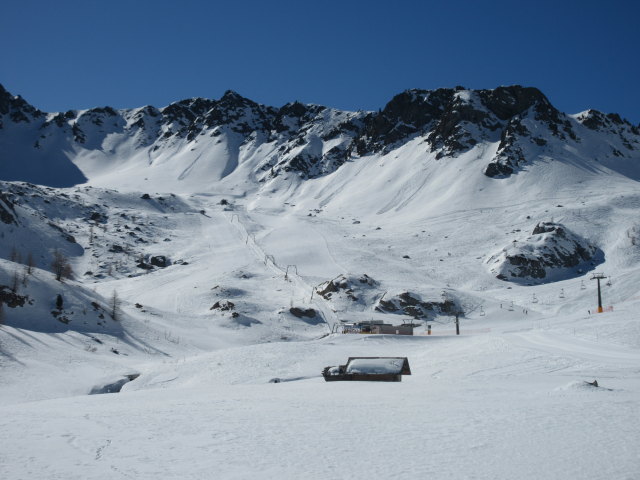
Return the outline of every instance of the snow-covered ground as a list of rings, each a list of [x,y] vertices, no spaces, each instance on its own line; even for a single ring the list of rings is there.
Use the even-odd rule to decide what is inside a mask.
[[[269,343],[138,365],[142,377],[126,385],[120,394],[69,397],[4,405],[0,422],[3,442],[2,478],[416,478],[606,478],[635,479],[639,471],[638,348],[626,345],[626,337],[638,333],[638,326],[628,320],[628,312],[559,320],[498,320],[483,322],[484,331],[466,335],[405,338],[341,335],[308,342]],[[340,362],[353,355],[408,356],[413,373],[400,383],[326,382],[318,375],[323,366]],[[87,373],[71,360],[57,374],[58,381]],[[598,389],[584,383],[598,378]],[[268,383],[277,376],[282,383]]]
[[[483,145],[458,157],[437,161],[415,140],[390,153],[349,162],[331,175],[311,180],[279,177],[261,186],[230,175],[206,190],[201,182],[181,183],[174,193],[166,181],[161,192],[140,189],[145,170],[110,170],[107,177],[82,164],[84,176],[99,179],[77,188],[48,190],[8,183],[5,189],[23,189],[23,201],[15,206],[19,225],[2,225],[2,258],[8,259],[13,248],[24,258],[33,250],[44,253],[16,293],[28,297],[24,307],[3,308],[4,324],[0,329],[0,473],[2,479],[225,478],[307,478],[640,479],[640,254],[635,239],[640,190],[635,179],[597,167],[596,162],[535,162],[524,175],[492,180],[475,167],[491,157],[496,145]],[[602,250],[602,263],[553,277],[559,281],[505,282],[494,277],[489,260],[527,238],[541,221],[561,223]],[[415,337],[330,334],[342,321],[380,319],[399,324],[411,317],[375,311],[376,301],[412,291],[425,301],[453,299],[464,312],[459,337],[449,314],[418,320]],[[351,356],[407,356],[413,373],[400,383],[325,382],[320,374],[324,366],[343,364]],[[355,279],[365,274],[374,280],[351,298],[338,293],[327,300],[314,288],[342,274]],[[78,278],[60,283],[48,270],[47,243],[67,252]],[[596,282],[588,280],[596,268],[609,278],[602,285],[606,312],[597,314]],[[0,259],[0,285],[10,285],[22,265]],[[155,256],[166,256],[169,266],[142,269]],[[297,318],[290,309],[315,309],[317,316]],[[121,303],[115,320],[109,305],[114,291]],[[123,384],[121,393],[89,395],[117,384]],[[59,238],[59,228],[73,235],[75,243]],[[57,294],[64,298],[63,308],[56,310]]]

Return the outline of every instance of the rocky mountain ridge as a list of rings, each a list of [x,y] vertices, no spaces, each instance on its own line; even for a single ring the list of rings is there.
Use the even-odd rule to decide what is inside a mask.
[[[495,148],[495,154],[480,168],[487,177],[503,178],[517,173],[537,159],[562,157],[569,148],[605,160],[640,158],[640,129],[616,114],[605,114],[592,109],[572,116],[559,112],[537,88],[516,86],[501,87],[491,90],[468,90],[460,87],[431,90],[408,90],[397,95],[379,112],[346,112],[322,106],[293,102],[278,108],[261,105],[229,90],[218,100],[196,98],[179,101],[160,109],[152,106],[123,110],[107,107],[57,113],[44,113],[18,96],[13,96],[0,85],[0,144],[3,148],[1,178],[47,184],[40,170],[66,169],[69,185],[82,183],[87,177],[76,164],[80,156],[124,156],[118,149],[126,143],[128,153],[145,152],[150,164],[165,151],[207,151],[224,142],[224,154],[237,159],[248,146],[260,153],[253,168],[256,181],[263,182],[290,172],[305,180],[333,173],[346,162],[371,155],[384,155],[419,137],[426,146],[425,155],[431,155],[438,161],[457,156],[479,146]],[[236,168],[237,160],[229,163],[220,176],[228,175]]]

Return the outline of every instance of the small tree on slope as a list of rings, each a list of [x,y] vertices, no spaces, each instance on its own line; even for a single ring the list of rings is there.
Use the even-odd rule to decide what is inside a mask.
[[[111,318],[115,321],[119,321],[120,312],[120,308],[121,302],[115,289],[110,299],[109,305],[110,309],[110,314]]]
[[[53,259],[51,265],[52,270],[56,277],[56,280],[60,281],[64,278],[73,279],[73,271],[67,257],[63,253],[56,249],[53,254]]]

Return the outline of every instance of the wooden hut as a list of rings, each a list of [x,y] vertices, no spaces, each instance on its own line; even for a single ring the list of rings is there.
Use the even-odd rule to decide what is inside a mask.
[[[325,367],[322,373],[325,381],[369,381],[400,382],[402,379],[402,375],[412,375],[407,357],[350,357],[345,365],[333,366]]]

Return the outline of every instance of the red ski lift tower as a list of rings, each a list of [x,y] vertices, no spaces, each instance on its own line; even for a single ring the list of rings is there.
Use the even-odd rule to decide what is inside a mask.
[[[603,311],[601,295],[601,291],[600,280],[608,278],[602,273],[594,273],[590,279],[593,280],[597,280],[598,292],[598,308],[597,312],[602,313]]]

